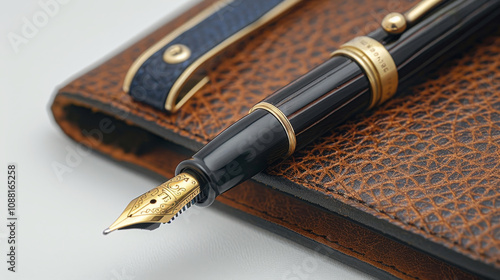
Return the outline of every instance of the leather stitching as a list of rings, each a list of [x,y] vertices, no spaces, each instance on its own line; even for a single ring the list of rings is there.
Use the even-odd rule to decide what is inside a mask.
[[[326,192],[338,195],[374,210],[388,217],[393,220],[398,221],[408,226],[411,226],[415,228],[424,233],[426,233],[439,238],[444,241],[447,241],[464,249],[474,254],[477,254],[488,259],[492,260],[491,257],[486,255],[486,254],[474,251],[471,249],[463,246],[459,243],[451,240],[445,237],[433,232],[431,232],[422,227],[418,226],[413,223],[404,221],[396,216],[390,214],[383,210],[378,209],[374,206],[369,204],[366,202],[346,195],[340,192],[331,190],[325,188],[321,185],[311,182],[294,178],[298,183],[303,184],[309,184],[322,189]],[[500,260],[493,260],[496,263],[500,264]]]
[[[398,221],[408,226],[410,226],[418,230],[424,234],[428,234],[436,237],[452,245],[456,245],[461,248],[473,254],[481,256],[485,258],[498,264],[500,264],[500,260],[494,260],[492,257],[463,246],[459,243],[448,238],[444,236],[439,235],[433,232],[426,231],[425,229],[414,224],[402,220],[395,216],[390,214],[383,210],[378,209],[374,206],[369,204],[366,202],[346,195],[340,192],[329,190],[320,185],[313,182],[303,180],[296,178],[293,179],[298,183],[303,184],[307,184],[323,189],[327,192],[339,195],[349,200],[357,203],[361,205],[365,206],[378,212],[395,221]],[[130,108],[130,104],[125,103],[120,100],[115,100],[113,103],[120,105],[132,110],[135,110],[140,113],[156,119],[158,123],[167,126],[174,126],[172,122],[168,122],[159,116],[146,111],[141,107]],[[205,142],[211,141],[204,136],[197,134],[195,134],[190,131],[180,127],[175,127],[178,129],[185,132],[189,135],[199,138]],[[84,85],[78,87],[78,90],[84,91],[87,87]],[[77,90],[73,95],[80,95]],[[102,98],[106,95],[101,94]],[[98,95],[99,91],[94,94]]]
[[[143,110],[142,109],[141,107],[136,108],[132,108],[129,106],[130,104],[115,100],[115,101],[111,102],[115,104],[121,105],[128,108],[129,109],[138,111],[140,113],[145,115],[156,119],[158,124],[162,124],[165,127],[171,126],[177,128],[177,129],[185,132],[191,136],[193,140],[197,140],[196,138],[203,141],[205,145],[209,140],[204,136],[199,134],[193,133],[190,131],[184,128],[180,127],[175,127],[172,122],[168,122],[159,116]],[[78,95],[84,97],[86,97],[98,101],[100,101],[78,93],[78,89],[83,91],[87,89],[87,86],[83,85],[77,88],[75,87],[69,86],[65,89],[72,89],[76,91],[74,92],[67,92],[73,95]],[[100,94],[97,91],[96,95]],[[104,97],[104,94],[100,95]]]
[[[275,216],[270,214],[266,211],[263,211],[253,207],[253,206],[243,203],[227,196],[223,195],[225,199],[227,199],[235,203],[251,209],[267,216],[273,218],[280,220],[292,226],[297,227],[301,229],[318,237],[322,238],[327,241],[335,244],[356,254],[363,256],[372,261],[374,261],[394,270],[405,275],[414,279],[420,279],[419,277],[411,275],[410,274],[399,269],[396,266],[387,264],[382,261],[375,259],[369,258],[365,254],[354,249],[350,247],[345,246],[341,244],[337,241],[332,240],[327,236],[319,234],[313,231],[314,230],[307,229],[298,224],[285,220],[281,217]]]

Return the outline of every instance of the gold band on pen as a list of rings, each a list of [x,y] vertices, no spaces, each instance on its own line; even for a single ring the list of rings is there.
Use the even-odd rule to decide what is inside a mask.
[[[369,108],[371,108],[382,103],[391,97],[396,93],[398,84],[398,74],[396,66],[392,57],[385,47],[377,41],[367,36],[359,36],[343,45],[337,50],[332,53],[331,56],[342,55],[350,58],[357,62],[364,71],[369,81],[372,94],[372,96]]]
[[[282,125],[287,135],[289,144],[288,153],[287,151],[286,157],[290,156],[295,151],[297,143],[296,136],[293,128],[290,122],[283,112],[279,108],[269,103],[265,102],[261,102],[252,107],[249,113],[250,113],[258,109],[262,109],[267,111],[273,115]]]

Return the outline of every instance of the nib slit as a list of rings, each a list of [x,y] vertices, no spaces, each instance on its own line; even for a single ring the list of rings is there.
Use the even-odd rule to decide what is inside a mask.
[[[151,230],[157,228],[161,223],[170,222],[172,221],[198,201],[201,194],[201,188],[196,178],[187,173],[182,173],[162,184],[154,189],[147,192],[131,201],[116,221],[102,233],[106,235],[115,230],[128,229],[136,228],[137,229],[146,229]],[[177,193],[173,200],[171,198],[171,192]],[[163,211],[166,209],[171,209],[176,211]],[[171,199],[166,200],[167,197]]]

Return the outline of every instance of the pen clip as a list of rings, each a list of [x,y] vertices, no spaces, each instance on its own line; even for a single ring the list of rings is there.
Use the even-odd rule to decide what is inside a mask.
[[[124,78],[122,89],[134,99],[150,105],[157,109],[174,113],[205,85],[209,82],[208,72],[224,57],[238,50],[238,43],[254,32],[280,16],[302,0],[254,0],[250,1],[224,0],[219,0],[173,30],[146,50],[133,62]]]
[[[381,25],[383,29],[390,34],[400,34],[404,32],[407,28],[407,27],[415,24],[428,13],[433,9],[440,4],[444,2],[444,0],[422,0],[409,10],[403,14],[395,12],[387,14],[384,18]]]

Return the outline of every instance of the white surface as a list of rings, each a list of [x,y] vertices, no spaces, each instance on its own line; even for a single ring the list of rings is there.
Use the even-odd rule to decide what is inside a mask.
[[[134,172],[93,153],[73,162],[72,171],[63,175],[63,180],[59,181],[52,167],[55,162],[65,164],[67,157],[79,147],[64,135],[52,120],[48,107],[55,89],[117,49],[121,49],[148,31],[197,1],[159,1],[72,1],[60,6],[27,41],[19,45],[17,54],[8,37],[12,32],[21,36],[25,18],[32,22],[43,10],[38,1],[3,1],[0,16],[0,80],[1,148],[0,179],[0,279],[108,279],[119,280],[142,279],[367,279],[366,275],[309,249],[215,209],[193,207],[171,225],[163,225],[155,231],[118,231],[104,237],[101,232],[114,221],[129,201],[159,183],[139,173]],[[16,273],[7,271],[6,169],[9,162],[18,163],[18,244]]]

